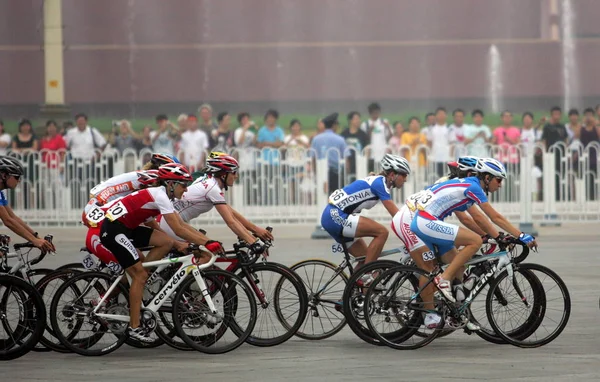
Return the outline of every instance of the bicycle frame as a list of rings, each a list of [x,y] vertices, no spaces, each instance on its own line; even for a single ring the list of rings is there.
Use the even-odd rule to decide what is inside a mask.
[[[152,298],[151,303],[143,308],[156,313],[167,300],[176,290],[178,286],[186,277],[191,272],[201,289],[203,295],[205,296],[207,304],[213,315],[218,313],[208,292],[206,284],[201,275],[200,271],[210,267],[215,263],[217,257],[213,255],[209,262],[204,264],[196,265],[194,255],[187,255],[183,257],[171,259],[164,259],[156,261],[141,263],[144,268],[159,266],[163,265],[167,266],[172,263],[181,263],[181,265],[172,277],[156,295]],[[122,273],[112,284],[93,310],[93,314],[101,318],[124,322],[129,322],[130,316],[102,313],[98,313],[104,302],[108,299],[126,273]],[[95,281],[88,285],[93,285]]]

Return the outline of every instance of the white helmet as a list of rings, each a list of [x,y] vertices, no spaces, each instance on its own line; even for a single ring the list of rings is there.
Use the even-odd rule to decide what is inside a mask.
[[[476,167],[476,171],[481,174],[488,173],[495,177],[499,177],[505,179],[507,178],[506,170],[503,164],[497,160],[492,158],[480,158],[477,163]]]
[[[386,154],[380,163],[384,171],[392,171],[399,174],[404,174],[408,175],[411,171],[408,161],[404,158],[400,156],[391,154]]]

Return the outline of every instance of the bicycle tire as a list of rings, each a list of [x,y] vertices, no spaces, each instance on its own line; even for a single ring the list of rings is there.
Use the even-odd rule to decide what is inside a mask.
[[[21,303],[23,306],[24,319],[28,322],[22,323],[23,319],[19,316],[19,324],[24,327],[13,339],[2,340],[2,345],[0,348],[0,360],[12,360],[23,356],[33,349],[41,337],[45,329],[46,312],[44,303],[42,298],[37,291],[32,285],[21,279],[12,275],[2,274],[0,277],[0,286],[4,286],[0,300],[0,311],[5,312],[10,295],[14,287],[20,296]],[[6,330],[7,326],[6,318],[2,318],[2,325]]]
[[[210,290],[209,294],[213,303],[222,297],[223,304],[221,315],[218,308],[216,316],[209,312],[207,307],[201,307],[198,311],[199,315],[191,320],[182,319],[182,315],[186,313],[184,310],[189,304],[199,302],[190,294],[183,296],[192,285],[197,285],[195,277],[188,277],[182,284],[173,300],[173,324],[177,329],[179,337],[183,339],[188,346],[206,354],[223,354],[235,349],[244,343],[254,328],[257,316],[257,309],[256,302],[251,290],[243,280],[231,272],[213,269],[202,271],[202,276]],[[237,319],[240,297],[237,292],[243,293],[248,300],[249,322],[245,329],[240,328]],[[184,327],[188,327],[192,325],[210,328],[217,328],[216,332],[206,335],[190,335],[184,331]],[[237,338],[228,345],[221,347],[213,346],[221,341],[230,328]],[[200,301],[205,299],[204,293],[200,290]],[[217,298],[216,293],[220,291],[221,297]],[[214,325],[216,320],[218,325]]]
[[[294,264],[290,268],[298,277],[302,282],[307,292],[308,307],[305,319],[295,334],[297,337],[308,340],[320,340],[328,338],[340,332],[346,325],[347,321],[343,314],[343,312],[339,311],[341,317],[338,324],[333,326],[330,330],[325,330],[319,334],[315,332],[308,334],[305,329],[310,322],[313,329],[315,326],[313,320],[315,318],[320,318],[319,307],[323,313],[333,312],[326,304],[336,305],[335,304],[321,299],[320,291],[323,287],[320,285],[313,285],[315,280],[314,275],[320,273],[306,270],[302,271],[302,268],[315,267],[322,267],[323,271],[319,274],[324,275],[326,269],[333,271],[335,275],[331,280],[339,277],[340,279],[334,286],[343,281],[344,290],[348,280],[348,275],[342,270],[338,270],[339,266],[326,260],[316,259],[309,259]],[[343,290],[339,296],[333,296],[332,300],[336,299],[342,301],[343,295]],[[333,306],[334,311],[337,311],[336,306]],[[319,282],[324,281],[321,276]]]
[[[525,341],[534,334],[531,331],[518,333],[517,335],[512,335],[501,329],[495,318],[492,303],[491,295],[488,295],[486,309],[490,323],[499,336],[511,344],[518,347],[525,348],[531,348],[543,346],[551,342],[560,335],[568,323],[570,317],[571,305],[570,295],[567,287],[563,280],[553,271],[546,267],[538,264],[529,263],[516,265],[514,273],[525,271],[534,272],[538,272],[547,276],[556,283],[562,295],[564,303],[564,307],[559,325],[547,336],[532,342]],[[497,288],[504,279],[509,276],[506,272],[496,279],[490,287],[490,290]],[[547,290],[543,286],[544,296],[544,301],[547,301]],[[536,322],[535,331],[541,324],[541,322]],[[541,284],[539,278],[536,274],[535,276]],[[556,322],[556,320],[551,321]]]

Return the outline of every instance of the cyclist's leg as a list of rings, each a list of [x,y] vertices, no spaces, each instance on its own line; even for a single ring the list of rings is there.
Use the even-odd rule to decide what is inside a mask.
[[[133,230],[133,243],[136,248],[145,247],[149,245],[153,247],[148,253],[143,261],[155,261],[160,260],[166,256],[173,247],[175,241],[165,233],[145,226],[140,226]]]
[[[347,220],[350,224],[344,227],[343,233],[344,237],[373,237],[373,238],[365,250],[366,258],[364,264],[377,260],[387,240],[389,233],[385,226],[371,219],[365,217],[354,215],[350,215]],[[363,240],[359,241],[364,244]],[[355,224],[356,221],[359,224]]]
[[[444,256],[448,255],[453,257],[448,266],[442,274],[442,278],[446,280],[451,280],[455,278],[462,282],[462,275],[464,272],[464,264],[473,257],[473,256],[480,248],[482,244],[482,240],[480,236],[474,232],[462,227],[459,227],[455,240],[455,246],[463,246],[460,251],[455,248],[453,248],[445,253]]]

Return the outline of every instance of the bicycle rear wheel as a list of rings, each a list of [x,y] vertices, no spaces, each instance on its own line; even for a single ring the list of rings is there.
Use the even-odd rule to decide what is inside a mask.
[[[9,275],[0,275],[0,360],[11,360],[21,357],[33,349],[41,337],[45,329],[46,312],[44,303],[42,298],[32,285],[19,278]]]
[[[242,279],[230,272],[212,269],[201,272],[208,290],[201,291],[194,277],[188,277],[183,283],[173,300],[173,323],[179,335],[187,345],[201,352],[209,354],[222,354],[235,349],[244,343],[254,328],[257,317],[257,310],[256,301],[250,289]],[[211,311],[207,304],[207,298],[211,299],[216,309],[215,313]]]
[[[541,265],[528,263],[515,266],[514,273],[515,280],[519,274],[534,279],[535,283],[529,284],[529,289],[514,282],[506,271],[491,284],[486,306],[489,322],[498,335],[512,345],[525,348],[530,348],[542,346],[552,341],[559,336],[568,323],[571,307],[570,295],[566,286],[560,277],[553,271]],[[507,284],[513,286],[514,292],[510,294],[504,292],[507,297],[507,303],[495,308],[493,294],[496,289],[502,288]],[[514,317],[527,317],[527,326],[515,328]],[[508,317],[508,322],[502,321]],[[519,287],[517,291],[515,284]]]

